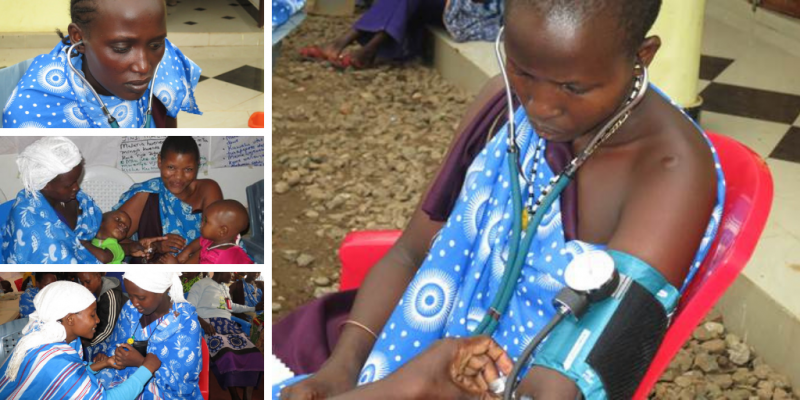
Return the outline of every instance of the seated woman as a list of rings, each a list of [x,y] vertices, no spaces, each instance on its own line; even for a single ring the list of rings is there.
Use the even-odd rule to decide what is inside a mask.
[[[77,146],[65,137],[44,137],[31,144],[18,155],[17,162],[24,187],[18,194],[3,231],[1,255],[4,263],[100,263],[93,253],[95,248],[89,244],[99,231],[102,213],[91,197],[80,190],[79,182],[84,170],[82,157]],[[124,245],[126,253],[145,257],[143,249],[137,242],[130,242]]]
[[[70,11],[71,21],[66,38],[59,32],[62,39],[50,53],[37,56],[6,102],[1,125],[6,128],[104,128],[112,127],[139,128],[153,121],[147,127],[177,127],[177,116],[180,110],[201,115],[193,95],[202,70],[167,39],[166,8],[163,0],[72,0]],[[68,52],[74,44],[73,53]]]
[[[295,371],[317,372],[281,393],[281,400],[349,394],[358,385],[367,388],[374,382],[389,378],[440,338],[488,334],[515,360],[557,312],[552,300],[565,285],[566,267],[589,254],[618,252],[647,266],[647,273],[665,286],[664,296],[676,302],[681,289],[690,282],[707,253],[716,231],[724,200],[724,181],[714,150],[702,131],[654,86],[646,85],[646,69],[660,46],[659,37],[645,37],[660,11],[660,0],[569,1],[565,0],[534,1],[510,0],[505,8],[505,65],[516,106],[514,138],[509,138],[507,124],[487,143],[486,138],[505,122],[505,97],[494,81],[470,108],[439,175],[401,237],[383,259],[374,266],[360,288],[339,339],[325,337],[326,318],[314,326],[297,313],[273,328],[273,351]],[[601,398],[602,391],[585,392],[589,380],[605,385],[594,373],[578,374],[564,366],[543,366],[544,356],[521,366],[516,396],[574,399],[581,393],[588,398]],[[630,398],[652,357],[652,353],[627,352],[633,358],[614,357],[615,376],[626,378],[625,394],[610,398]],[[656,349],[644,340],[638,322],[665,316],[665,307],[640,314],[649,317],[614,326],[620,336],[631,338],[626,349]],[[571,182],[551,205],[536,202],[544,191],[560,192],[550,186],[570,164],[581,167],[570,174]],[[323,350],[333,341],[336,345],[325,364],[307,365],[311,349]],[[510,234],[529,223],[523,243]],[[637,309],[655,298],[645,296],[628,304]],[[618,341],[601,350],[621,354]],[[325,301],[303,311],[327,311]],[[534,212],[543,218],[540,224],[531,222]],[[311,342],[317,328],[324,339]],[[587,162],[572,164],[574,154]],[[610,365],[610,357],[595,360]],[[511,196],[517,181],[521,190]],[[514,260],[514,270],[506,264]]]
[[[263,377],[264,367],[264,356],[254,345],[238,324],[231,320],[231,314],[245,312],[263,310],[263,301],[252,307],[244,306],[232,302],[227,284],[231,281],[231,272],[215,272],[213,278],[205,278],[194,284],[189,292],[188,301],[195,305],[201,326],[206,335],[211,361],[211,369],[221,387],[229,390],[232,399],[236,400],[240,398],[237,388],[241,387],[244,400],[250,400],[254,389]]]
[[[95,296],[97,304],[96,313],[99,319],[99,322],[92,337],[82,340],[88,360],[93,360],[95,355],[99,353],[102,349],[97,345],[106,341],[113,331],[124,303],[124,299],[120,283],[118,279],[114,277],[106,277],[98,272],[77,272],[76,276],[80,283]]]
[[[178,253],[190,242],[200,237],[201,214],[208,205],[222,199],[222,193],[218,184],[212,179],[197,179],[200,161],[200,150],[193,138],[188,136],[166,137],[161,149],[157,161],[161,176],[144,182],[135,184],[121,196],[119,203],[112,208],[122,210],[130,216],[131,222],[126,238],[167,236],[166,240],[154,244],[156,258],[165,253]]]
[[[89,365],[82,361],[82,348],[80,338],[91,338],[99,320],[96,314],[96,304],[94,296],[82,286],[71,282],[61,281],[50,285],[40,292],[35,299],[37,311],[30,316],[30,320],[23,330],[23,335],[10,355],[0,368],[0,399],[39,399],[44,398],[75,399],[132,400],[138,397],[145,385],[162,363],[155,354],[147,353],[144,360],[125,383],[112,389],[106,389],[99,383],[96,375],[99,371],[120,368],[118,360],[113,358],[102,358]]]
[[[36,311],[35,306],[34,299],[37,294],[48,285],[58,280],[55,273],[47,272],[34,272],[35,285],[29,287],[20,297],[19,307],[20,311],[20,317],[27,317],[35,311]]]
[[[329,43],[309,46],[300,50],[301,56],[312,60],[327,61],[340,68],[349,68],[361,69],[372,67],[378,57],[390,60],[400,61],[421,54],[425,25],[431,23],[440,23],[446,0],[377,0],[371,6],[349,30]],[[362,47],[348,53],[344,53],[345,48],[358,40]]]
[[[123,274],[124,285],[131,299],[124,306],[111,336],[101,345],[105,356],[114,357],[120,370],[103,370],[97,377],[105,388],[113,388],[127,381],[145,360],[144,353],[159,354],[163,365],[155,371],[142,394],[142,400],[162,399],[202,399],[199,386],[199,377],[202,367],[200,326],[194,306],[184,300],[179,273],[133,270]]]

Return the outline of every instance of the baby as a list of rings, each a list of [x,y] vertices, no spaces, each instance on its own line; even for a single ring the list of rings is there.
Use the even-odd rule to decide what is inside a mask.
[[[83,244],[97,259],[105,264],[121,264],[126,255],[131,255],[137,257],[147,257],[153,254],[151,247],[153,243],[166,239],[166,237],[160,237],[143,239],[138,242],[133,242],[122,244],[118,243],[127,237],[131,222],[130,216],[124,210],[116,210],[102,214],[104,215],[99,229],[95,238],[90,242],[82,241]]]
[[[201,224],[201,237],[189,243],[177,257],[167,254],[158,259],[160,263],[207,264],[253,264],[252,261],[238,244],[241,233],[248,228],[248,214],[246,208],[236,200],[220,200],[205,208]]]

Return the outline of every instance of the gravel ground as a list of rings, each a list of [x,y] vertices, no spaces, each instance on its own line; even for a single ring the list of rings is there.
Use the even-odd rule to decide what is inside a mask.
[[[402,229],[445,152],[470,97],[447,82],[432,69],[415,62],[400,66],[385,65],[373,70],[339,72],[327,65],[302,61],[297,53],[300,47],[329,40],[349,26],[353,19],[310,16],[298,30],[285,40],[281,55],[273,72],[273,234],[273,321],[277,321],[296,307],[312,299],[337,290],[339,264],[335,251],[348,231],[368,229]],[[726,332],[719,317],[711,317],[695,330],[693,337],[678,354],[654,390],[654,399],[795,399],[788,378],[771,369],[739,337]]]

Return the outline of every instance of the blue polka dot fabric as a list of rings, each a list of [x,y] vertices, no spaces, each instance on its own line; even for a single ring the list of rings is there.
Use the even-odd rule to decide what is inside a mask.
[[[274,30],[282,25],[287,21],[295,14],[303,9],[305,5],[305,0],[272,0],[272,30]]]
[[[506,126],[488,143],[469,168],[458,200],[448,220],[433,242],[426,259],[413,279],[381,332],[360,374],[358,384],[366,384],[384,378],[441,338],[469,336],[486,314],[499,288],[508,257],[513,214],[507,156]],[[577,240],[565,241],[561,217],[560,202],[556,201],[546,213],[533,238],[521,275],[507,310],[492,336],[514,361],[555,313],[551,300],[564,285],[564,269],[576,255],[605,247]],[[555,174],[542,157],[537,161],[534,156],[537,143],[547,145],[535,132],[528,121],[524,109],[520,108],[515,115],[517,138],[523,170],[530,175],[534,161],[539,163],[536,176],[530,177],[537,196]],[[724,201],[724,179],[715,150],[718,184],[716,206],[686,282],[690,281],[706,254],[718,227]],[[303,378],[297,377],[273,388],[273,396],[284,386]],[[526,182],[515,174],[514,179],[519,179],[523,194],[528,190]]]
[[[3,128],[106,128],[110,127],[100,104],[81,78],[76,76],[67,64],[66,52],[70,46],[60,42],[50,53],[37,56],[13,91],[4,108],[2,122]],[[167,109],[167,115],[174,118],[180,111],[201,114],[195,100],[194,92],[202,70],[167,39],[165,41],[165,50],[153,83],[153,93]],[[130,101],[113,96],[99,95],[121,128],[135,128],[143,126],[150,99],[150,87],[141,99]],[[82,56],[72,58],[72,64],[82,75]]]

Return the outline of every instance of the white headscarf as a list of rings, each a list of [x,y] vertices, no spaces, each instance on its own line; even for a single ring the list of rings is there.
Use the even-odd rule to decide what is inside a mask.
[[[5,376],[13,382],[16,378],[19,368],[28,350],[47,344],[64,341],[66,337],[66,332],[63,325],[58,321],[70,313],[77,313],[83,311],[96,301],[94,295],[82,285],[67,281],[58,281],[50,284],[43,289],[34,297],[33,302],[36,310],[29,317],[29,323],[22,329],[23,336],[14,349]]]
[[[180,279],[181,273],[177,272],[162,272],[150,271],[134,270],[125,273],[122,278],[130,281],[140,288],[149,292],[156,293],[163,293],[169,288],[169,295],[174,303],[186,302],[184,296],[182,283]]]
[[[45,137],[31,144],[20,153],[16,160],[24,187],[27,193],[37,198],[37,192],[45,187],[52,179],[61,174],[69,172],[81,162],[82,156],[77,146],[71,141],[64,137]]]

